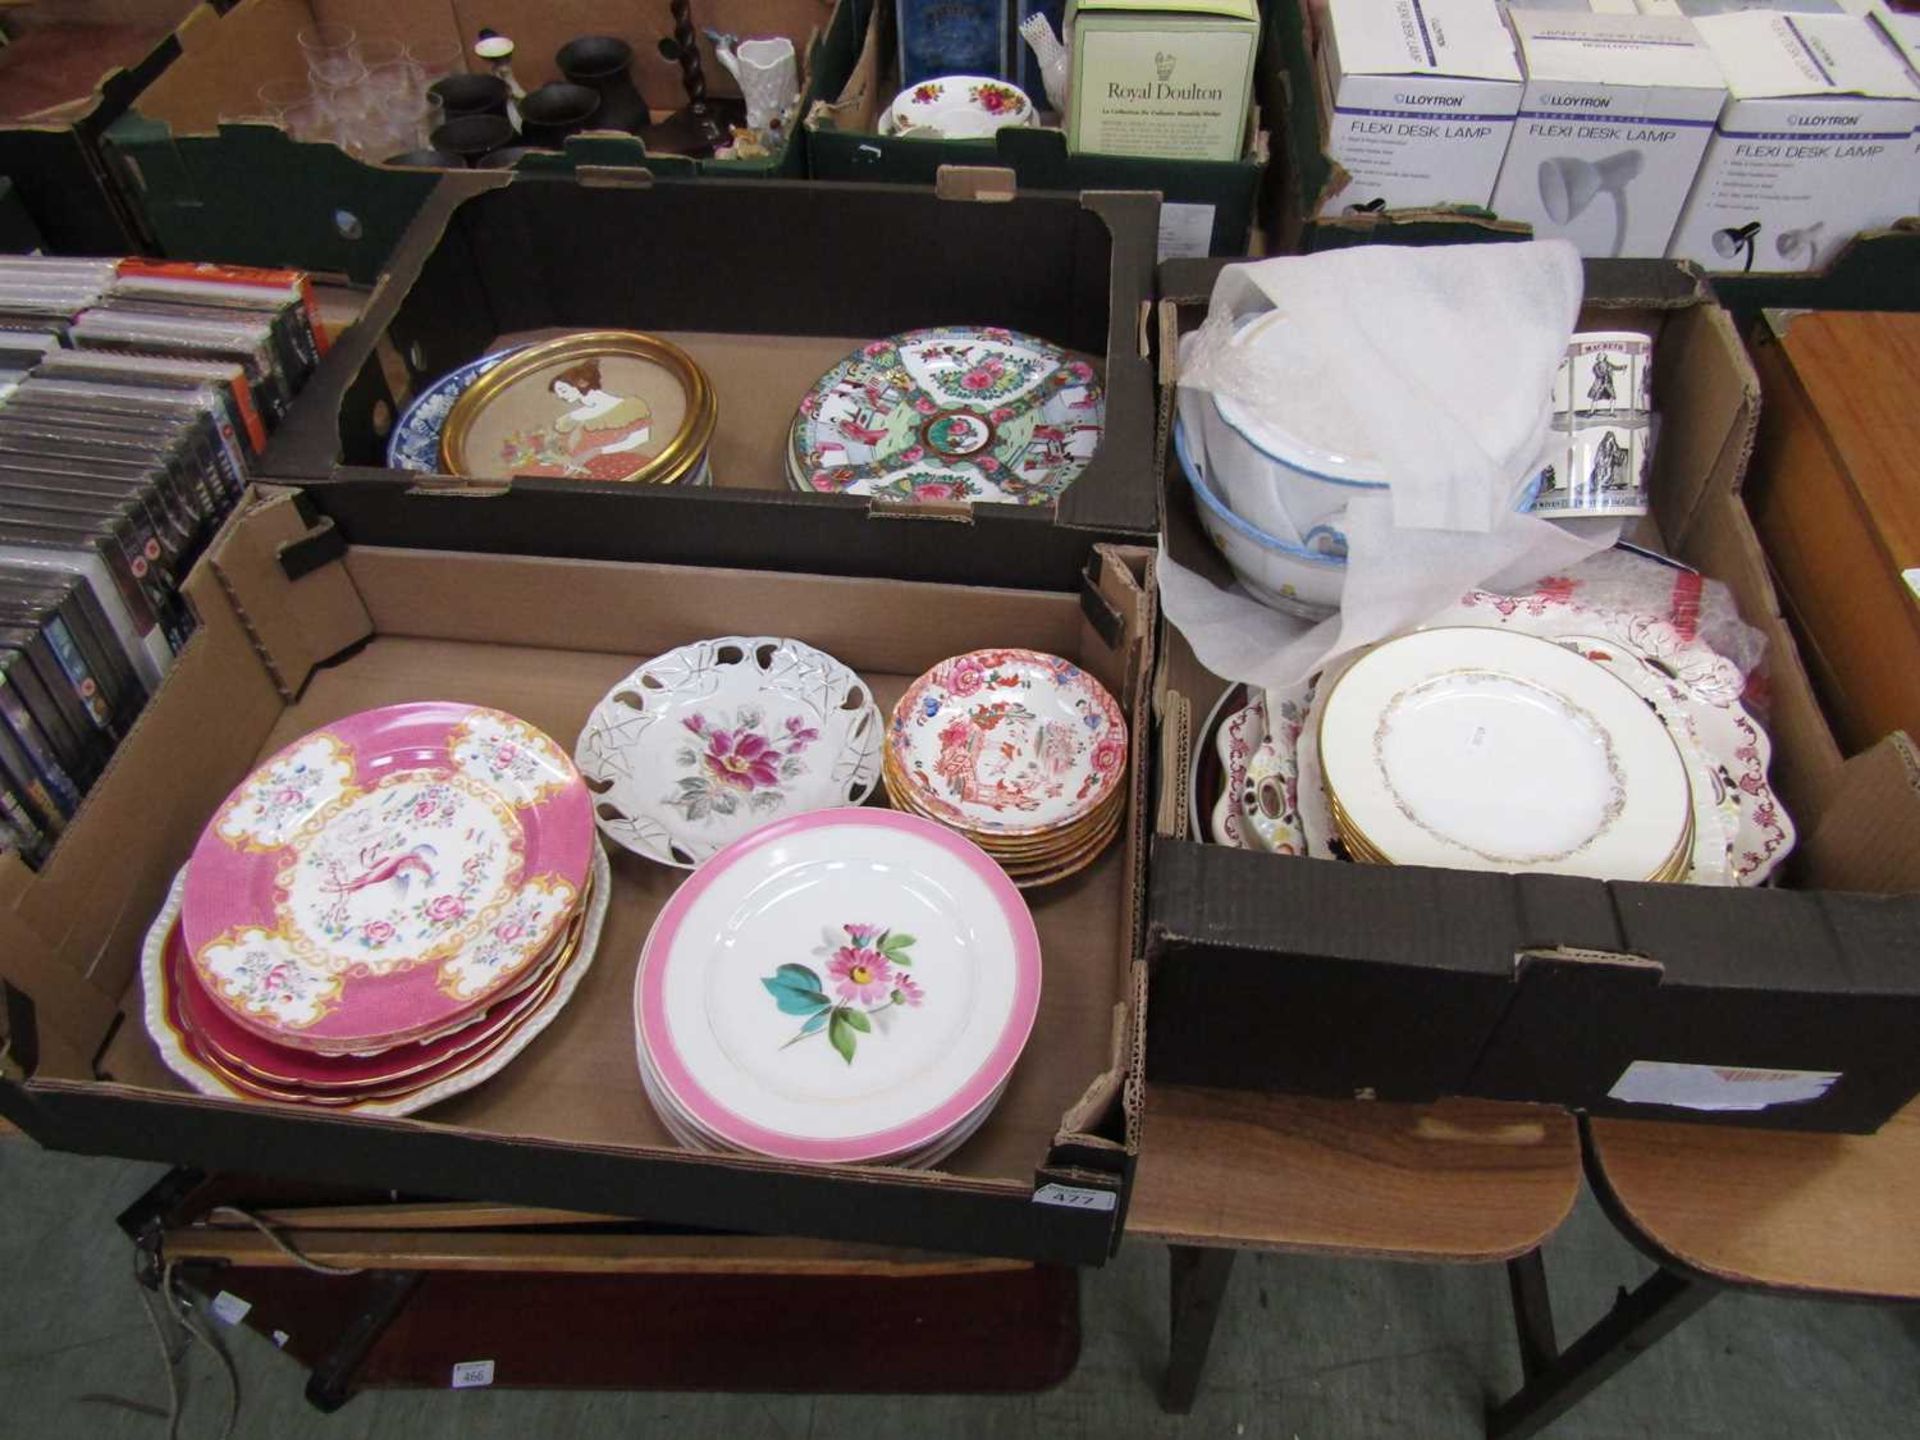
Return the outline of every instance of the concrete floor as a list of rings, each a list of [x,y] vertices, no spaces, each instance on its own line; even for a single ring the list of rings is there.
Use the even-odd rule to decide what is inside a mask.
[[[616,1394],[495,1390],[364,1393],[329,1418],[304,1405],[302,1370],[249,1330],[226,1331],[243,1387],[238,1435],[273,1440],[433,1440],[657,1434],[780,1440],[846,1435],[934,1440],[994,1433],[1002,1437],[1274,1437],[1278,1440],[1478,1436],[1484,1402],[1519,1382],[1503,1273],[1497,1268],[1453,1268],[1247,1256],[1237,1268],[1197,1411],[1184,1421],[1162,1416],[1153,1397],[1165,1344],[1165,1252],[1139,1244],[1083,1281],[1084,1344],[1079,1368],[1066,1384],[1039,1396],[985,1399]],[[165,1422],[90,1397],[117,1396],[164,1408],[167,1391],[156,1344],[137,1298],[129,1250],[112,1217],[159,1175],[155,1167],[49,1154],[17,1136],[0,1140],[0,1275],[6,1276],[0,1340],[0,1437],[154,1440]],[[1869,1440],[1920,1433],[1920,1312],[1726,1294],[1547,1432],[1555,1440],[1713,1437]],[[1563,1340],[1603,1312],[1616,1285],[1636,1283],[1649,1269],[1586,1200],[1547,1250]],[[185,1365],[187,1440],[218,1434],[226,1396],[213,1364],[198,1354]]]

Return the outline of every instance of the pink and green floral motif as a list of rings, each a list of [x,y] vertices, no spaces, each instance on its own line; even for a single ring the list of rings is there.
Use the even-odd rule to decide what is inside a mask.
[[[249,927],[227,935],[207,946],[197,960],[204,977],[227,1003],[244,1013],[291,1030],[305,1029],[325,1017],[333,1007],[344,984],[343,976],[325,974],[302,964],[284,938],[264,929]]]
[[[448,753],[455,767],[503,793],[518,807],[536,806],[555,794],[581,783],[571,761],[550,738],[529,724],[499,711],[476,709],[449,732]]]
[[[522,878],[524,839],[513,810],[497,795],[460,773],[400,772],[374,791],[349,797],[313,818],[288,868],[278,876],[280,926],[295,956],[316,970],[338,973],[350,968],[385,975],[452,954],[478,935],[517,890]]]
[[[442,964],[439,984],[442,991],[457,1001],[469,1001],[485,995],[522,964],[527,938],[554,933],[573,911],[577,898],[573,886],[554,877],[535,877],[471,944]]]
[[[894,484],[905,472],[937,459],[942,469],[966,472],[975,488],[965,499],[1037,505],[1056,498],[1093,457],[1103,432],[1103,399],[1094,366],[1042,340],[998,328],[963,326],[925,329],[868,343],[841,362],[801,402],[790,437],[792,472],[803,489],[909,499],[916,487]],[[927,499],[952,499],[936,489]]]
[[[318,732],[303,739],[263,765],[222,807],[211,827],[221,839],[238,850],[271,851],[285,845],[317,809],[325,808],[353,789],[354,764],[350,749],[328,734]]]
[[[993,84],[978,84],[969,89],[969,99],[989,114],[1000,115],[1021,110],[1025,104],[1025,95],[1006,86]]]
[[[807,772],[802,756],[819,737],[820,731],[797,714],[788,716],[778,730],[766,731],[764,714],[758,707],[742,706],[735,713],[731,722],[694,713],[680,722],[701,743],[684,745],[675,753],[678,764],[694,773],[682,776],[663,801],[679,810],[690,822],[735,815],[745,806],[750,813],[774,814],[787,802],[786,784]]]
[[[959,342],[927,344],[920,349],[920,357],[946,398],[978,404],[997,400],[1024,391],[1041,374],[1044,361],[1040,355]]]
[[[870,487],[868,493],[872,496],[899,501],[930,503],[968,500],[981,497],[983,488],[965,475],[956,473],[911,471]]]
[[[875,1019],[896,1008],[916,1008],[924,1002],[925,990],[910,974],[915,936],[870,924],[848,924],[824,932],[824,944],[814,949],[813,955],[826,957],[826,979],[810,966],[788,962],[760,981],[783,1013],[804,1018],[800,1028],[781,1048],[786,1048],[812,1036],[822,1035],[849,1066],[853,1063],[860,1035],[873,1035]]]
[[[944,93],[944,87],[936,82],[925,82],[915,87],[912,92],[910,103],[917,105],[930,105],[940,100]]]

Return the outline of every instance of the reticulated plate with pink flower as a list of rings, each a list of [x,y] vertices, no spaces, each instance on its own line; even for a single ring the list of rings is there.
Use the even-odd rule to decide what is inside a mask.
[[[475,1012],[522,980],[573,916],[587,881],[594,842],[589,793],[565,752],[536,727],[503,712],[456,701],[387,706],[354,714],[290,743],[241,782],[207,825],[190,859],[181,926],[195,977],[210,997],[246,1029],[278,1044],[330,1054],[368,1052],[434,1033]]]
[[[956,828],[997,836],[1036,835],[1082,819],[1114,796],[1126,773],[1128,737],[1124,715],[1112,695],[1087,672],[1059,657],[1029,649],[980,650],[945,660],[914,682],[895,707],[886,740],[897,777],[910,788],[917,807]]]
[[[799,489],[924,503],[983,502],[1051,503],[1077,478],[1098,447],[1103,433],[1104,398],[1094,365],[1042,339],[995,327],[961,326],[917,330],[865,345],[831,369],[802,400],[789,437],[789,477]]]
[[[883,718],[859,675],[828,654],[794,639],[730,636],[694,642],[647,661],[618,683],[595,707],[576,744],[575,761],[595,795],[594,816],[604,834],[621,846],[662,863],[689,869],[761,825],[805,812],[863,803],[879,778]]]
[[[686,1130],[708,1142],[799,1161],[853,1163],[919,1157],[981,1114],[1018,1061],[1037,1014],[1042,975],[1038,936],[1022,895],[989,857],[962,837],[918,816],[871,808],[816,812],[767,825],[713,857],[673,893],[649,936],[635,980],[635,1020],[643,1074]]]

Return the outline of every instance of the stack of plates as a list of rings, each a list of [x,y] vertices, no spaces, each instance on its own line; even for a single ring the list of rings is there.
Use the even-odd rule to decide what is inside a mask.
[[[1209,832],[1216,843],[1282,854],[1501,870],[1550,869],[1713,885],[1763,884],[1794,844],[1794,827],[1767,780],[1771,746],[1764,730],[1741,703],[1742,674],[1681,617],[1584,603],[1579,582],[1555,577],[1522,596],[1473,591],[1431,619],[1428,628],[1369,653],[1382,656],[1335,707],[1359,661],[1289,691],[1236,690],[1224,698],[1198,748],[1194,822],[1211,801]],[[1656,737],[1679,756],[1687,804],[1676,822],[1673,764]],[[1532,643],[1499,653],[1481,647],[1517,639]],[[1541,661],[1540,645],[1562,652],[1565,660]]]
[[[459,703],[428,702],[363,711],[299,739],[249,774],[210,821],[148,937],[144,957],[147,1025],[170,1068],[203,1093],[403,1115],[479,1084],[520,1052],[562,1009],[591,963],[608,899],[607,867],[595,839],[588,791],[563,750],[537,728],[502,712]]]
[[[688,1148],[755,1153],[815,1163],[936,1164],[964,1142],[991,1113],[1028,1038],[1038,1009],[1042,967],[1037,933],[1021,895],[985,854],[947,830],[913,816],[875,809],[833,809],[798,816],[761,827],[710,858],[673,894],[654,925],[641,956],[634,998],[638,1066],[647,1092],[666,1127]]]
[[[1369,650],[1327,682],[1316,725],[1328,812],[1351,857],[1364,863],[1429,865],[1570,874],[1607,879],[1678,880],[1688,871],[1694,838],[1691,785],[1680,751],[1658,716],[1626,685],[1583,655],[1534,637],[1479,628],[1442,628],[1402,636]]]
[[[943,661],[912,684],[894,709],[883,753],[883,774],[893,808],[916,814],[959,832],[990,855],[1024,889],[1062,880],[1089,865],[1117,835],[1126,811],[1128,735],[1120,705],[1091,675],[1059,657],[1022,649],[975,651]]]

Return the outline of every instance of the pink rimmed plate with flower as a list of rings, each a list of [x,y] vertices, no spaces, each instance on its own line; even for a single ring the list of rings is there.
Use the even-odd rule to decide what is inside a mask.
[[[359,712],[294,741],[244,779],[206,826],[188,865],[181,926],[195,977],[209,998],[246,1030],[280,1045],[327,1054],[365,1054],[443,1031],[522,982],[572,917],[587,881],[594,842],[589,793],[565,752],[537,728],[504,712],[457,702],[420,702]]]
[[[790,432],[787,462],[791,482],[801,490],[859,495],[910,503],[996,502],[1039,505],[1053,501],[1073,483],[1097,450],[1103,434],[1104,397],[1094,364],[1036,337],[992,326],[957,326],[916,330],[866,344],[831,369],[801,401]]]
[[[945,660],[915,681],[895,706],[887,738],[896,774],[912,789],[914,801],[931,815],[960,829],[1007,837],[1045,833],[1088,816],[1125,781],[1128,739],[1126,721],[1115,698],[1087,672],[1060,657],[1025,649],[978,650]]]
[[[687,644],[642,664],[613,687],[592,712],[576,746],[575,762],[597,797],[593,812],[602,831],[617,844],[660,863],[690,868],[761,825],[803,812],[863,803],[879,778],[883,718],[860,676],[832,656],[799,641],[770,637],[727,636]]]
[[[739,841],[702,866],[668,901],[648,938],[636,980],[635,1019],[644,1072],[690,1131],[725,1146],[797,1161],[859,1164],[919,1155],[976,1118],[1008,1078],[1032,1030],[1041,992],[1039,939],[1024,899],[991,858],[963,838],[920,817],[878,809],[841,809],[776,822]]]

